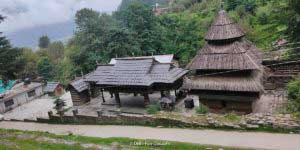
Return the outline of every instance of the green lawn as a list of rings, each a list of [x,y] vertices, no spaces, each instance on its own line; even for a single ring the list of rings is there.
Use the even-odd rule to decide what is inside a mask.
[[[48,133],[40,132],[35,132],[12,130],[8,130],[0,129],[0,150],[15,150],[19,149],[26,150],[35,150],[39,149],[56,150],[66,150],[99,149],[99,147],[106,148],[110,149],[110,148],[113,143],[117,143],[119,149],[123,149],[147,150],[153,149],[168,150],[202,150],[211,149],[216,150],[220,149],[227,150],[243,150],[240,148],[234,148],[217,146],[205,145],[201,145],[186,143],[174,142],[154,140],[142,140],[126,138],[100,138],[80,136],[70,135],[57,135]],[[87,147],[84,145],[89,145]]]

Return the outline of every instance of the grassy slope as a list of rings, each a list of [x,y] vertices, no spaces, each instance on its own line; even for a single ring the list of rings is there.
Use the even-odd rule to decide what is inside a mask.
[[[115,142],[118,142],[123,148],[138,149],[150,149],[175,150],[196,150],[194,149],[200,150],[204,150],[208,148],[217,149],[221,148],[225,150],[242,150],[239,148],[233,148],[216,146],[202,145],[191,144],[187,143],[173,142],[153,140],[141,140],[126,138],[101,138],[89,137],[69,135],[56,135],[47,133],[39,132],[20,131],[16,130],[8,130],[0,129],[0,139],[1,137],[0,146],[0,150],[13,150],[17,149],[32,150],[38,149],[61,150],[79,150],[84,149],[79,143],[85,143],[103,145],[110,145]],[[69,141],[78,142],[77,144],[71,145],[65,144],[61,144],[45,142],[35,140],[42,137],[48,137],[46,138],[65,140]],[[132,144],[133,142],[162,143],[168,143],[163,146],[133,146]],[[20,136],[25,137],[29,138],[19,138]]]

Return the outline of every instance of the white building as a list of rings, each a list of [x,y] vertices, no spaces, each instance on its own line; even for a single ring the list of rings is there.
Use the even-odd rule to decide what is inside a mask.
[[[8,111],[16,107],[33,100],[34,99],[42,95],[43,95],[43,87],[41,83],[38,83],[32,82],[28,84],[21,83],[17,84],[10,90],[0,95],[0,113],[3,113]]]

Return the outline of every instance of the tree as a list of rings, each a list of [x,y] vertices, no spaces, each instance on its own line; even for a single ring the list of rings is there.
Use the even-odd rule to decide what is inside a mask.
[[[50,44],[50,40],[48,36],[46,35],[39,38],[39,48],[48,48],[49,44]]]
[[[18,61],[17,56],[18,58],[21,54],[21,53],[20,49],[14,48],[11,46],[9,41],[3,36],[1,36],[1,31],[0,34],[0,77],[3,81],[4,79],[4,83],[7,83],[8,80],[16,78],[16,75],[22,68],[21,64]],[[2,20],[3,22],[4,17],[0,15],[0,24]]]
[[[54,102],[54,109],[57,111],[57,115],[58,113],[61,117],[63,115],[66,110],[64,108],[66,105],[65,101],[63,99],[57,98],[56,98]]]
[[[290,37],[293,42],[300,42],[300,35],[299,37],[300,29],[300,0],[289,0],[288,3],[288,8],[289,12],[288,17],[288,26],[287,33]]]
[[[86,73],[90,72],[96,68],[96,61],[102,63],[106,63],[109,59],[106,50],[106,41],[107,35],[110,29],[115,27],[115,22],[113,18],[109,15],[105,14],[100,14],[94,10],[84,8],[86,9],[79,10],[76,14],[75,20],[77,27],[76,34],[74,40],[74,46],[72,46],[78,53],[72,55],[71,59],[73,64],[77,67],[77,74],[81,74],[81,72]]]
[[[64,44],[62,42],[58,41],[54,42],[52,42],[46,50],[47,55],[52,61],[53,62],[56,64],[58,64],[61,59],[63,58],[64,54]]]
[[[43,57],[38,61],[37,66],[38,74],[44,78],[44,79],[48,81],[53,79],[54,75],[54,66],[51,61],[48,57]]]
[[[162,30],[163,37],[164,37],[162,41],[163,53],[168,54],[174,54],[175,58],[176,59],[180,61],[180,63],[187,64],[195,55],[198,49],[201,45],[201,43],[204,39],[200,36],[205,34],[203,33],[207,31],[203,28],[205,25],[207,29],[208,28],[208,24],[203,24],[201,29],[199,27],[197,21],[201,20],[197,17],[186,16],[180,15],[176,16],[172,15],[167,15],[160,18],[160,23],[162,27],[161,32]],[[202,29],[203,31],[200,30]]]
[[[135,35],[128,30],[129,29],[113,29],[108,33],[107,42],[107,47],[106,49],[108,52],[109,57],[112,58],[117,56],[118,57],[132,56],[137,55],[141,55],[140,45],[139,44],[134,38]]]
[[[23,48],[21,49],[22,53],[18,58],[18,59],[24,66],[23,70],[18,74],[18,77],[21,78],[26,78],[28,77],[33,79],[33,78],[37,77],[38,73],[37,70],[37,66],[38,58],[39,58],[38,54],[34,52],[31,49]]]
[[[139,44],[140,42],[141,50],[143,55],[158,54],[161,52],[161,38],[160,40],[161,35],[159,30],[158,29],[158,22],[156,17],[155,17],[151,7],[150,7],[136,1],[129,4],[131,5],[127,8],[116,13],[115,16],[124,28],[127,28],[136,35],[135,41],[136,40]]]
[[[256,1],[254,0],[227,0],[225,1],[226,7],[226,8],[228,11],[232,11],[237,9],[239,7],[245,9],[246,12],[251,12],[249,13],[254,14],[255,12],[256,6],[257,8]]]
[[[287,8],[284,8],[284,10],[288,10],[286,15],[285,13],[282,14],[287,16],[281,16],[282,18],[286,18],[287,27],[286,34],[287,35],[290,42],[295,44],[290,44],[290,49],[287,54],[289,60],[290,59],[299,59],[300,57],[300,35],[299,37],[300,29],[300,0],[288,0],[288,4]]]

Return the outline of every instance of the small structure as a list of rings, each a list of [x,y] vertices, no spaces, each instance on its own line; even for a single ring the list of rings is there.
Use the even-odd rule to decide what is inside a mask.
[[[164,14],[170,11],[170,8],[168,7],[162,7],[160,4],[156,3],[153,8],[153,13],[154,11],[155,16],[159,16]]]
[[[43,95],[43,90],[42,85],[41,83],[31,82],[27,83],[24,82],[17,84],[9,90],[4,93],[0,95],[0,113],[3,113],[12,109],[23,104],[33,100],[34,99],[42,95]]]
[[[175,98],[173,97],[162,97],[160,101],[160,105],[163,110],[173,111],[172,110],[174,109],[175,105]]]
[[[44,92],[50,96],[56,96],[58,97],[64,94],[65,92],[63,85],[58,82],[48,82],[44,89]]]
[[[138,93],[144,95],[144,102],[145,106],[149,104],[149,93],[156,91],[166,91],[175,90],[182,86],[183,81],[183,77],[187,72],[187,70],[175,67],[172,63],[162,63],[153,56],[148,57],[139,57],[121,58],[115,59],[115,63],[108,65],[98,66],[96,70],[85,77],[85,81],[95,85],[104,90],[114,93],[116,101],[120,106],[121,104],[119,93]],[[170,60],[167,61],[170,62]]]
[[[73,106],[79,106],[84,104],[90,101],[90,95],[89,88],[89,84],[86,82],[81,78],[71,82],[66,89],[70,91],[73,104]]]
[[[272,60],[274,61],[266,61],[266,59],[263,63],[266,68],[265,70],[266,74],[264,80],[264,86],[266,90],[284,89],[288,82],[289,82],[295,78],[300,76],[300,60],[283,61],[277,60],[279,61]]]
[[[10,90],[16,83],[16,81],[9,81],[7,85],[5,87],[3,82],[4,81],[0,80],[0,94],[1,94],[7,91],[8,90]]]
[[[226,12],[222,10],[217,15],[210,29],[205,37],[206,43],[204,46],[193,59],[188,66],[189,69],[194,71],[194,75],[184,83],[183,89],[188,90],[190,94],[194,94],[199,95],[199,101],[217,112],[222,110],[227,111],[237,111],[249,113],[252,111],[252,102],[260,97],[260,93],[263,89],[261,82],[262,75],[261,71],[263,68],[261,64],[262,60],[261,52],[250,42],[244,38],[245,34],[241,27],[232,21],[228,16]]]

